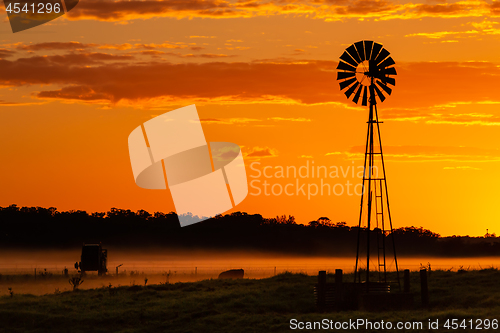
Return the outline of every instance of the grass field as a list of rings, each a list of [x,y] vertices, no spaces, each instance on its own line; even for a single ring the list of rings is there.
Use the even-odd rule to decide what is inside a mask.
[[[429,277],[430,309],[422,309],[420,305],[419,272],[411,272],[411,291],[415,293],[415,310],[369,313],[356,311],[317,313],[312,291],[318,277],[301,274],[284,273],[271,278],[256,280],[252,279],[230,280],[206,280],[198,282],[138,286],[104,287],[95,289],[59,292],[38,296],[13,293],[12,298],[7,290],[3,291],[0,300],[0,330],[7,332],[224,332],[279,332],[290,331],[290,321],[293,317],[299,321],[320,321],[325,318],[335,321],[355,320],[361,318],[373,321],[423,321],[424,331],[452,331],[441,327],[447,319],[500,319],[500,272],[494,268],[477,271],[433,271]],[[426,330],[429,319],[434,320],[439,319],[440,330]],[[352,280],[352,275],[344,275],[345,282]],[[457,331],[476,331],[469,328]]]

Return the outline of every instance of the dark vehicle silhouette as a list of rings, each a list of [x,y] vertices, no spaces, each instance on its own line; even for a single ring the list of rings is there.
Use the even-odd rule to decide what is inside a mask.
[[[225,271],[219,274],[218,279],[239,279],[244,277],[244,270],[242,269],[234,269],[226,271]]]
[[[103,275],[107,273],[107,249],[102,249],[102,244],[86,244],[84,243],[82,247],[81,261],[75,263],[75,268],[80,269],[82,274],[88,271],[97,271],[99,276]]]

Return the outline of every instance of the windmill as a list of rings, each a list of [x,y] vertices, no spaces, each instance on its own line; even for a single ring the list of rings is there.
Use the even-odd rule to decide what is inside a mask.
[[[388,231],[392,242],[392,248],[397,276],[397,283],[400,287],[399,276],[390,209],[382,145],[377,107],[377,102],[383,102],[386,98],[385,94],[390,95],[395,82],[396,69],[392,67],[395,63],[390,54],[381,44],[364,40],[355,43],[348,47],[340,57],[337,76],[340,87],[348,99],[363,106],[369,105],[369,112],[367,136],[364,163],[363,183],[358,228],[358,236],[354,282],[361,282],[360,266],[362,262],[360,255],[360,247],[365,240],[361,238],[362,232],[366,233],[366,280],[367,291],[370,292],[370,253],[376,245],[378,282],[387,283],[386,239]],[[362,227],[364,206],[366,206],[366,228]],[[388,219],[389,229],[386,229],[386,215]],[[375,237],[376,244],[371,244],[370,240]],[[378,172],[379,165],[382,170]]]

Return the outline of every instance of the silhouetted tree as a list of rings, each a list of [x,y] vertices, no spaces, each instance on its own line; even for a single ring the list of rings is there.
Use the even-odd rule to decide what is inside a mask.
[[[0,207],[0,247],[7,248],[73,248],[81,246],[82,242],[103,242],[106,246],[123,247],[136,247],[153,246],[174,248],[236,250],[251,250],[293,253],[304,255],[355,255],[359,226],[349,227],[345,221],[335,223],[327,217],[321,217],[304,225],[297,222],[294,216],[283,215],[265,219],[262,215],[239,212],[221,215],[181,229],[176,212],[165,213],[159,212],[150,213],[144,210],[136,211],[112,208],[107,212],[97,212],[89,213],[83,210],[58,211],[55,207],[46,208],[38,207],[21,207],[11,205],[7,207]],[[500,238],[491,233],[486,237],[455,236],[445,237],[421,227],[410,226],[393,230],[399,255],[482,256],[500,255]]]

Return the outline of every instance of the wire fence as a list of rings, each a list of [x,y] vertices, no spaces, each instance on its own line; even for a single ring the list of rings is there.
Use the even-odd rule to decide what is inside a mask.
[[[154,275],[163,275],[167,274],[171,277],[178,276],[204,276],[217,277],[221,272],[232,269],[244,269],[246,278],[255,278],[270,277],[284,272],[299,273],[310,275],[317,275],[319,270],[325,270],[334,274],[335,269],[341,269],[346,273],[353,273],[355,261],[353,260],[352,264],[334,264],[330,263],[323,265],[314,264],[282,265],[278,264],[261,266],[242,263],[241,265],[174,265],[143,263],[126,264],[116,268],[120,264],[110,263],[108,266],[108,275],[143,275],[147,274]],[[432,261],[424,261],[420,263],[406,263],[400,260],[398,266],[399,270],[408,269],[415,271],[424,268],[430,268],[433,270],[445,270],[456,271],[460,269],[473,270],[495,267],[500,267],[500,258],[483,262],[470,260],[457,261],[446,264],[433,264]],[[0,264],[0,274],[5,275],[65,275],[65,269],[67,269],[67,274],[76,274],[77,270],[74,267],[62,265],[53,265],[49,264],[25,265],[18,265]],[[396,267],[394,263],[388,264],[388,271],[395,271]],[[365,268],[366,264],[362,262],[359,266],[361,269]],[[376,263],[373,263],[371,271],[376,269]],[[97,274],[97,272],[86,272],[90,275]]]

